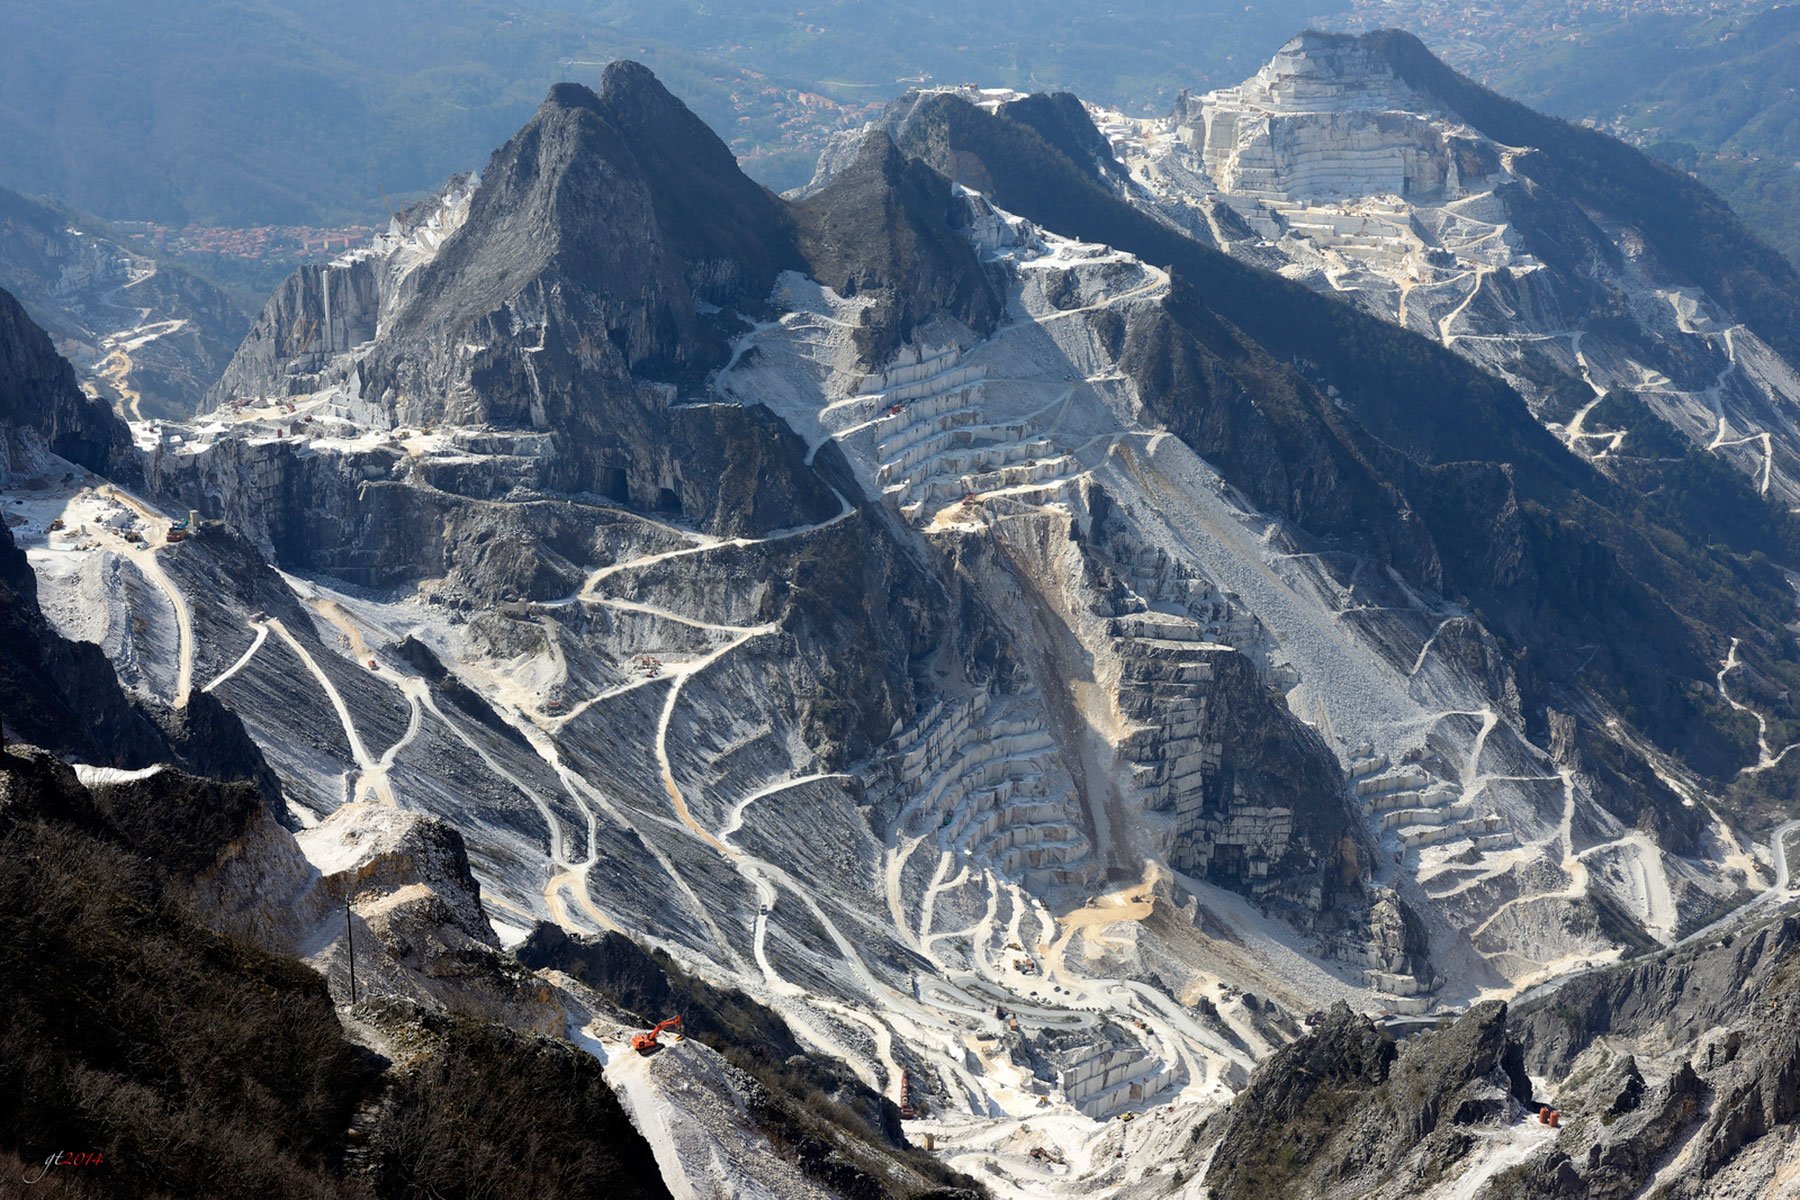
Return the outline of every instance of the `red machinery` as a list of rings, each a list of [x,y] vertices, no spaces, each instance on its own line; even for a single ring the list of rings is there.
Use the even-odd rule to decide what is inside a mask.
[[[668,1032],[675,1034],[678,1040],[682,1037],[683,1022],[681,1017],[675,1016],[658,1023],[649,1030],[633,1036],[630,1043],[632,1049],[643,1055],[649,1055],[661,1048],[660,1038],[663,1033]]]

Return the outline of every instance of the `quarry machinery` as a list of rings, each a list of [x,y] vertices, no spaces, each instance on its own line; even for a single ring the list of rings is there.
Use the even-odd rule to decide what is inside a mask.
[[[679,1016],[675,1016],[657,1023],[650,1029],[633,1036],[630,1043],[632,1049],[643,1055],[649,1056],[661,1048],[660,1036],[666,1032],[673,1033],[679,1041],[683,1036],[683,1019]]]

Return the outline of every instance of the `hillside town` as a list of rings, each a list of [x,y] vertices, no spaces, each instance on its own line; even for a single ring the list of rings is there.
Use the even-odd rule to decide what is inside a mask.
[[[372,225],[321,227],[298,225],[262,225],[243,227],[170,224],[145,220],[116,220],[111,223],[133,248],[155,256],[196,253],[234,257],[261,263],[299,263],[333,256],[368,243],[378,230]]]

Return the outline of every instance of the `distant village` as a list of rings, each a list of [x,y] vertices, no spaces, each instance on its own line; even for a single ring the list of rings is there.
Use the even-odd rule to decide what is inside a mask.
[[[175,226],[150,221],[116,220],[110,224],[135,249],[154,255],[199,253],[235,257],[260,263],[297,263],[333,256],[368,243],[379,230],[371,226],[316,227],[296,225],[265,225],[245,227],[183,225]]]

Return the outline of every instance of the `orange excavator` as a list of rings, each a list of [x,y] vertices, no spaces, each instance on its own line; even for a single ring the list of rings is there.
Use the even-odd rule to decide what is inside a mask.
[[[643,1056],[651,1055],[661,1048],[660,1036],[666,1032],[673,1033],[678,1041],[683,1037],[683,1019],[679,1016],[674,1016],[658,1023],[649,1030],[634,1035],[630,1042],[631,1048]]]

